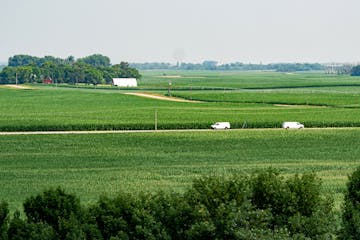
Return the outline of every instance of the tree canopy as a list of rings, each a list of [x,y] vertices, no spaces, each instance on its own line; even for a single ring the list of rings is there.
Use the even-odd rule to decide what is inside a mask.
[[[351,76],[360,76],[360,65],[353,67],[351,71]]]
[[[78,61],[83,62],[92,66],[97,67],[108,67],[111,65],[110,62],[110,58],[106,56],[104,56],[100,54],[95,54],[82,58],[78,59]]]
[[[129,77],[134,78],[140,78],[141,76],[137,69],[130,67],[127,62],[122,62],[111,66],[109,58],[100,54],[94,54],[77,60],[72,56],[63,59],[50,56],[46,56],[42,58],[26,55],[16,55],[9,58],[8,66],[4,67],[0,73],[0,84],[28,83],[41,82],[45,79],[51,79],[55,83],[67,83],[74,84],[78,83],[95,84],[111,83],[112,78],[125,78]]]
[[[273,169],[268,169],[249,176],[239,176],[225,177],[217,176],[203,177],[193,181],[193,185],[182,193],[167,193],[161,192],[149,194],[145,193],[140,194],[120,193],[114,198],[103,196],[95,203],[88,206],[82,205],[76,195],[67,193],[61,188],[45,190],[44,192],[26,199],[23,205],[25,216],[21,218],[19,212],[15,212],[14,217],[9,216],[8,204],[4,202],[0,203],[0,239],[16,240],[29,239],[101,239],[105,240],[118,239],[177,239],[181,240],[194,239],[288,239],[335,239],[337,227],[335,212],[333,210],[333,200],[321,194],[321,181],[313,174],[296,175],[292,177],[285,178]],[[345,239],[358,239],[358,233],[352,237]]]

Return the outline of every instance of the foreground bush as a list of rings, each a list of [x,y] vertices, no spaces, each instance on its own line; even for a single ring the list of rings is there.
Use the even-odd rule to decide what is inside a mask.
[[[9,215],[8,217],[9,212],[8,205],[6,202],[1,202],[0,205],[0,240],[6,239],[6,232],[8,227],[8,223]]]
[[[320,195],[320,180],[313,174],[296,175],[289,178],[284,178],[275,170],[270,169],[249,176],[217,177],[205,177],[195,180],[192,186],[184,194],[174,193],[140,194],[141,195],[121,194],[114,198],[101,197],[97,203],[87,207],[82,207],[77,196],[65,193],[61,188],[48,190],[34,197],[27,199],[24,204],[25,219],[21,218],[19,212],[15,213],[13,217],[9,222],[7,204],[0,205],[0,223],[2,239],[148,239],[281,239],[334,239],[336,226],[332,209],[332,201],[324,198]]]
[[[343,224],[340,236],[340,239],[353,240],[360,239],[360,168],[359,168],[349,176],[349,180],[347,184],[347,190],[345,194],[343,210],[342,221]]]

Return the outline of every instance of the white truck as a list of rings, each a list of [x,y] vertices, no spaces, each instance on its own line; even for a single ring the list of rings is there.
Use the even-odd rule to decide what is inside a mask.
[[[228,122],[218,122],[214,123],[212,126],[211,124],[211,128],[215,130],[218,129],[223,129],[227,130],[225,129],[230,129],[230,123]]]
[[[287,129],[303,129],[304,127],[304,125],[298,122],[283,122],[282,124],[282,128]]]

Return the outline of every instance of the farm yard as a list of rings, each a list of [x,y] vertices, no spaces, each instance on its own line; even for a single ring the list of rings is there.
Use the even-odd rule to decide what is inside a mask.
[[[209,129],[210,124],[219,121],[229,121],[232,127],[240,130],[220,131],[135,133],[83,135],[22,135],[0,136],[1,186],[0,197],[10,203],[12,209],[19,209],[25,198],[50,186],[61,186],[71,192],[76,192],[84,202],[94,202],[100,194],[113,195],[120,191],[136,192],[147,191],[183,191],[197,176],[210,175],[248,174],[257,170],[272,167],[280,169],[283,174],[290,175],[298,173],[315,172],[323,181],[324,192],[334,194],[338,208],[341,203],[347,177],[360,163],[360,155],[356,140],[360,137],[360,120],[360,78],[329,75],[318,73],[301,73],[289,74],[270,72],[256,72],[166,71],[142,72],[143,77],[139,82],[139,89],[126,89],[107,86],[70,85],[46,86],[37,84],[29,85],[29,89],[11,88],[7,86],[0,87],[1,131],[112,130],[155,129],[155,112],[158,129]],[[175,96],[199,102],[174,102],[131,95],[122,93],[142,93]],[[305,124],[306,129],[299,131],[287,131],[280,129],[282,121],[298,121]]]

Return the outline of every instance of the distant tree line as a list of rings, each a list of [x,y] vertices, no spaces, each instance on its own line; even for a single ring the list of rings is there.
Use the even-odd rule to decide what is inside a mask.
[[[9,58],[8,66],[4,67],[0,73],[0,84],[29,83],[40,83],[45,79],[50,79],[55,83],[63,83],[74,84],[79,83],[92,84],[96,85],[106,83],[108,84],[112,82],[112,78],[126,78],[128,77],[137,78],[141,77],[137,69],[130,67],[127,62],[122,62],[119,64],[111,65],[110,60],[108,57],[99,54],[95,54],[83,58],[75,59],[72,55],[64,59],[47,56],[42,58],[26,55],[16,55]]]
[[[169,63],[155,63],[157,62],[149,63],[131,63],[130,66],[142,70],[149,70],[160,69],[164,70],[168,69],[173,70],[233,70],[245,71],[254,70],[286,72],[305,71],[315,71],[324,70],[325,66],[318,63],[285,63],[263,64],[247,64],[239,62],[232,63],[226,64],[219,64],[215,61],[205,61],[199,64],[189,63],[180,63],[176,65],[173,65]]]
[[[328,64],[327,66],[326,64],[325,73],[328,74],[346,75],[352,74],[351,73],[353,67],[355,67],[351,64],[338,64],[332,65],[334,64]]]
[[[351,76],[360,76],[360,65],[356,66],[351,69]]]
[[[114,198],[102,197],[95,203],[89,206],[83,206],[75,195],[67,193],[61,188],[47,190],[40,194],[26,199],[23,206],[26,217],[21,217],[19,211],[14,212],[13,218],[9,216],[9,210],[6,202],[0,203],[0,239],[4,240],[77,239],[102,239],[106,240],[127,239],[236,239],[252,240],[259,239],[297,240],[314,239],[359,239],[360,233],[360,197],[359,193],[360,185],[360,167],[350,176],[345,195],[345,202],[342,208],[342,222],[333,209],[333,199],[321,195],[321,181],[313,174],[296,175],[288,178],[281,176],[277,170],[272,169],[264,170],[250,176],[216,177],[203,177],[194,181],[192,186],[183,193],[166,193],[140,194],[136,195],[123,193]]]

